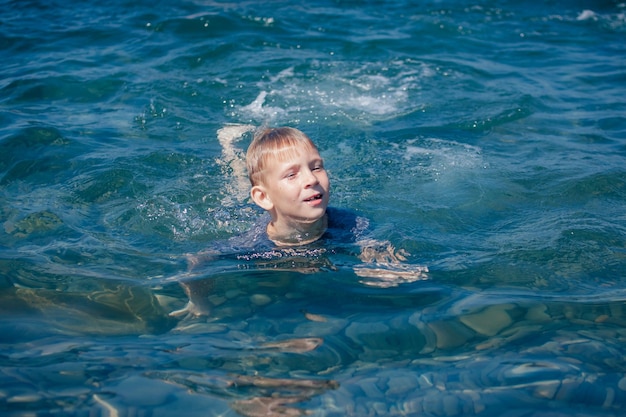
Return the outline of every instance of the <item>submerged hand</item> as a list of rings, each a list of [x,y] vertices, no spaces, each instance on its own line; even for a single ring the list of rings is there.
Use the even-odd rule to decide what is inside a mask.
[[[182,287],[189,299],[188,303],[181,309],[172,312],[168,315],[175,317],[190,315],[193,316],[209,316],[211,309],[211,304],[208,298],[209,294],[213,291],[214,283],[212,280],[204,280],[202,281],[196,281],[180,282],[181,287]]]
[[[361,246],[361,253],[359,258],[365,263],[354,267],[354,271],[357,276],[364,278],[361,282],[366,285],[385,288],[427,279],[428,268],[424,266],[413,265],[402,262],[407,260],[408,253],[404,249],[396,250],[390,242],[386,241],[382,242],[371,239],[358,242]]]
[[[359,257],[363,262],[372,263],[400,263],[407,260],[408,253],[402,249],[396,251],[393,245],[387,241],[379,241],[372,239],[369,239],[358,242],[361,247],[361,253]]]

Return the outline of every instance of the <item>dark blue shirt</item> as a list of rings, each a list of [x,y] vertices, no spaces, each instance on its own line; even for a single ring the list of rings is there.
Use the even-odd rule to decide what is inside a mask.
[[[346,209],[327,208],[327,229],[320,239],[304,245],[283,247],[277,245],[269,239],[266,229],[271,217],[266,212],[247,232],[224,241],[214,243],[209,252],[216,255],[212,260],[213,267],[217,266],[216,262],[229,269],[236,265],[237,269],[260,269],[316,270],[322,268],[335,269],[329,256],[334,254],[356,256],[360,253],[360,249],[356,243],[364,238],[369,229],[369,220]]]

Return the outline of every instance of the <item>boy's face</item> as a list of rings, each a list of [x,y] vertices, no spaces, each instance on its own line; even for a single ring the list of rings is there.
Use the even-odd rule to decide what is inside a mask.
[[[315,222],[324,216],[329,200],[329,180],[322,159],[316,150],[304,148],[292,153],[285,159],[279,158],[269,165],[264,173],[263,186],[278,221],[284,224],[299,224]]]

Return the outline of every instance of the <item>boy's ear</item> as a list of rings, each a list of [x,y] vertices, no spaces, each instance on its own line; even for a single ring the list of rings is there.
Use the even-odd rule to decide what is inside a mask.
[[[267,211],[269,211],[273,208],[273,204],[266,190],[263,186],[257,185],[252,187],[250,193],[251,197],[255,204]]]

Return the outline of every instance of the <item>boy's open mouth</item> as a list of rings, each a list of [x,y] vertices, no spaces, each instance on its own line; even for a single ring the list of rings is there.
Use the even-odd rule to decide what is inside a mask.
[[[309,202],[315,201],[317,200],[321,200],[322,198],[322,194],[317,194],[309,198],[304,200],[304,201]]]

